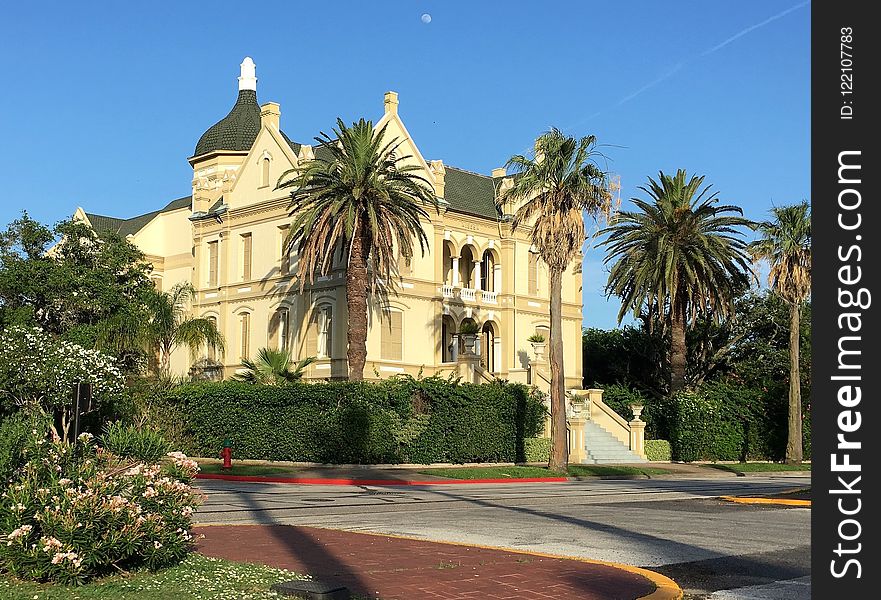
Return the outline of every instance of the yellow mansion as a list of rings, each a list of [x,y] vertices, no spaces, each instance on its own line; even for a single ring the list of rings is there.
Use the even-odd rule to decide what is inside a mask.
[[[223,354],[207,348],[195,357],[184,347],[172,353],[172,370],[184,374],[198,361],[210,359],[221,364],[224,377],[236,372],[242,357],[254,357],[260,347],[287,348],[297,357],[317,356],[307,372],[307,379],[343,378],[347,372],[345,278],[343,264],[299,290],[296,253],[286,254],[282,245],[290,224],[288,192],[275,189],[281,174],[321,152],[321,148],[290,140],[280,128],[280,105],[274,102],[258,103],[254,62],[245,58],[238,81],[238,97],[229,114],[205,131],[188,160],[193,169],[190,195],[172,201],[154,212],[125,219],[92,214],[79,207],[74,215],[98,231],[117,231],[139,247],[153,265],[154,284],[166,291],[179,282],[190,281],[198,293],[191,309],[193,313],[215,320],[227,343]],[[497,211],[495,198],[511,183],[502,167],[485,176],[425,158],[401,120],[397,93],[386,92],[377,128],[388,125],[388,134],[403,140],[402,150],[432,184],[442,210],[422,223],[430,244],[427,253],[399,263],[400,281],[384,305],[371,301],[365,379],[401,374],[444,374],[457,369],[459,345],[456,333],[463,321],[471,320],[481,328],[475,349],[480,377],[533,383],[545,388],[541,357],[527,338],[536,333],[547,333],[549,322],[547,271],[530,246],[527,229],[510,227],[510,210]],[[581,273],[576,260],[563,279],[563,329],[566,388],[581,388],[582,364],[581,324],[582,318]]]

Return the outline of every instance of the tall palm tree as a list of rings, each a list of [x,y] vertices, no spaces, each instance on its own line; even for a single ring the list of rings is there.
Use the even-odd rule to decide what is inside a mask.
[[[717,192],[711,192],[711,186],[703,187],[704,176],[687,177],[686,170],[678,170],[674,177],[660,172],[658,181],[649,178],[647,187],[639,187],[651,200],[631,199],[639,211],[622,211],[612,225],[600,234],[609,234],[601,244],[609,248],[605,264],[613,262],[606,287],[607,293],[620,296],[619,324],[627,312],[646,313],[651,320],[657,319],[670,332],[670,393],[684,389],[686,382],[686,327],[699,313],[719,321],[733,314],[734,298],[749,282],[750,260],[740,227],[752,227],[751,221],[742,217],[742,209],[732,205],[718,205]]]
[[[242,359],[243,370],[233,376],[234,380],[267,385],[282,385],[301,380],[305,372],[306,367],[316,361],[316,357],[308,357],[295,362],[289,351],[266,348],[260,349],[256,360]]]
[[[770,265],[768,285],[788,303],[790,312],[790,330],[789,334],[790,368],[788,426],[788,438],[785,458],[788,463],[800,463],[803,459],[802,436],[802,408],[800,382],[799,355],[800,313],[802,305],[810,294],[811,278],[811,217],[809,204],[805,201],[799,204],[781,207],[775,207],[771,210],[772,220],[759,223],[757,228],[761,237],[748,246],[754,261],[767,261]]]
[[[207,344],[222,352],[226,341],[212,320],[189,316],[189,304],[195,297],[195,290],[189,282],[182,282],[175,285],[167,293],[151,286],[143,291],[142,304],[138,311],[122,312],[106,322],[98,334],[98,346],[118,351],[139,348],[157,359],[155,366],[158,375],[162,378],[170,377],[170,356],[177,347],[186,346],[194,353]]]
[[[552,449],[549,461],[550,469],[561,471],[568,467],[568,452],[565,404],[562,329],[562,275],[581,249],[586,237],[583,212],[595,217],[611,212],[612,196],[607,175],[596,164],[596,140],[593,135],[578,139],[566,136],[556,127],[538,137],[535,143],[533,156],[514,155],[507,163],[513,174],[513,185],[499,196],[499,206],[515,202],[522,202],[512,218],[512,229],[522,224],[531,226],[531,240],[542,260],[547,264],[549,273],[550,320],[549,358],[551,374],[550,396]]]
[[[406,258],[413,257],[415,237],[423,254],[429,244],[419,219],[430,218],[424,207],[432,206],[437,210],[438,204],[431,183],[418,173],[420,167],[405,164],[410,156],[399,156],[400,141],[396,138],[386,140],[387,125],[377,131],[371,121],[360,120],[348,127],[338,118],[333,138],[323,132],[316,140],[326,152],[318,152],[316,158],[282,175],[278,188],[291,188],[290,214],[294,219],[287,243],[299,252],[298,276],[301,292],[307,280],[311,283],[316,273],[325,275],[331,270],[335,255],[346,261],[346,294],[348,313],[347,356],[350,380],[361,380],[366,359],[367,313],[367,293],[385,296],[397,272],[395,248]]]

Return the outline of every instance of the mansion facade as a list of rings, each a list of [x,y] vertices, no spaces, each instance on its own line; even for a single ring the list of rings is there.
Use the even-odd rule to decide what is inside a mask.
[[[201,136],[189,161],[192,168],[191,194],[172,201],[155,212],[129,218],[102,216],[78,208],[74,216],[99,232],[116,231],[138,246],[153,266],[152,278],[159,289],[167,290],[179,282],[190,282],[196,291],[191,313],[214,320],[227,341],[223,353],[208,347],[194,356],[186,347],[177,348],[170,358],[173,372],[184,374],[207,359],[222,365],[223,376],[231,376],[240,366],[242,357],[254,358],[261,347],[289,349],[296,358],[315,356],[318,360],[307,368],[306,379],[344,378],[347,374],[346,335],[345,265],[340,264],[300,289],[296,251],[286,253],[284,243],[291,223],[289,191],[275,189],[281,174],[324,152],[321,147],[293,141],[281,130],[279,103],[258,104],[254,63],[247,57],[241,65],[238,96],[230,112]],[[546,335],[549,324],[548,270],[530,245],[529,227],[511,228],[511,215],[517,206],[496,207],[496,199],[512,182],[502,167],[485,176],[448,165],[441,160],[426,160],[401,120],[397,93],[386,92],[377,129],[387,125],[387,135],[403,140],[400,151],[432,185],[441,207],[439,214],[432,209],[422,225],[430,243],[426,253],[398,263],[400,280],[386,300],[370,297],[365,380],[401,374],[446,374],[457,368],[459,327],[468,320],[476,323],[480,332],[475,349],[484,372],[498,378],[527,383],[536,357],[528,338],[537,332]],[[564,358],[567,389],[582,387],[582,279],[579,256],[564,274],[562,290]]]

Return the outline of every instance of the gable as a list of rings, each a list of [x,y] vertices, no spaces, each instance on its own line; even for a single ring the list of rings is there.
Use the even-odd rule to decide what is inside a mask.
[[[263,126],[237,174],[235,183],[229,192],[224,195],[224,202],[232,209],[260,203],[287,195],[286,191],[275,190],[276,183],[283,173],[295,166],[297,159],[293,151],[293,144],[285,135]],[[268,177],[265,182],[263,161],[269,158],[269,170]]]

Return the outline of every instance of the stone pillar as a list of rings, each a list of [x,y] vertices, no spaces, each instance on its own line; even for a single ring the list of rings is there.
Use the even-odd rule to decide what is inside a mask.
[[[630,430],[630,451],[643,458],[646,458],[644,441],[645,427],[646,423],[640,419],[642,407],[634,407],[634,419],[628,423]]]
[[[480,359],[479,355],[472,353],[462,352],[457,356],[456,361],[458,366],[459,374],[466,383],[480,383],[476,369],[479,365]]]
[[[586,420],[582,414],[578,415],[574,415],[568,419],[569,425],[570,444],[569,451],[569,459],[571,463],[579,464],[583,464],[587,458],[585,448],[585,437],[584,426]]]
[[[482,289],[481,284],[481,260],[474,260],[474,266],[473,273],[474,281],[473,288],[478,291]]]
[[[459,287],[459,256],[456,257],[452,257],[452,283],[453,287]]]

